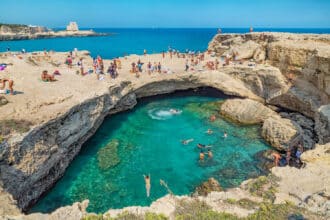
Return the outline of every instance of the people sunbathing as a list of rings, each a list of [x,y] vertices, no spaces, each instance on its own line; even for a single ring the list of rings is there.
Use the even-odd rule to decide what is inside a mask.
[[[48,71],[46,70],[44,70],[41,75],[41,77],[42,81],[47,82],[52,82],[57,80],[55,78],[54,75],[52,75],[48,74]]]

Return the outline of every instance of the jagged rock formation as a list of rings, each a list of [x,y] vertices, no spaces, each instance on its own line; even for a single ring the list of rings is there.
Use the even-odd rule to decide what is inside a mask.
[[[268,118],[264,121],[261,134],[264,139],[277,149],[284,151],[285,151],[289,150],[292,146],[296,146],[301,139],[300,134],[301,136],[300,131],[296,125],[295,124],[295,123],[288,119],[284,119],[278,116],[274,116]]]
[[[219,191],[223,191],[223,190],[219,183],[216,179],[212,178],[209,178],[207,181],[203,182],[200,186],[196,187],[195,192],[193,195],[196,196],[205,196],[209,193]]]
[[[318,106],[329,102],[330,88],[330,35],[299,34],[277,33],[250,33],[248,34],[220,34],[215,36],[209,45],[209,50],[214,51],[217,55],[222,56],[229,55],[237,60],[246,59],[253,59],[260,63],[266,63],[278,67],[284,75],[288,75],[290,79],[298,78],[293,87],[286,93],[279,94],[277,98],[283,101],[275,100],[268,100],[273,104],[277,104],[295,111],[301,111],[305,109],[303,113],[311,117],[314,117],[313,113],[315,112]],[[303,102],[306,106],[306,102],[310,104],[304,108]],[[308,93],[312,90],[312,95]],[[287,99],[287,103],[283,102]]]
[[[317,131],[320,143],[323,144],[330,142],[330,105],[322,105],[318,110],[315,115],[315,130]]]

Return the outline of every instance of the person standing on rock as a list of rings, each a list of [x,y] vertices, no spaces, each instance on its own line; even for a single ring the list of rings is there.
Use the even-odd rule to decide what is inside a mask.
[[[291,154],[290,148],[286,153],[286,162],[288,166],[290,166]]]
[[[144,177],[145,182],[146,192],[147,197],[151,196],[150,195],[150,190],[151,186],[150,181],[150,174],[148,175],[143,175]]]
[[[189,62],[187,58],[185,65],[185,71],[187,72],[189,69]]]
[[[276,166],[280,165],[279,164],[280,158],[281,160],[281,155],[279,153],[275,152],[273,152],[272,155],[274,158],[275,167]]]

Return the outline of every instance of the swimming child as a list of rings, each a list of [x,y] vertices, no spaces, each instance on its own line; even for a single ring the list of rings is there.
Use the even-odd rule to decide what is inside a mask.
[[[151,186],[150,181],[150,174],[148,175],[143,175],[144,177],[145,182],[146,192],[147,197],[151,196],[150,195],[150,190]]]
[[[191,142],[195,140],[193,139],[189,139],[185,140],[181,140],[181,142],[183,145],[187,145]]]
[[[209,129],[205,132],[208,134],[213,134],[213,130]]]

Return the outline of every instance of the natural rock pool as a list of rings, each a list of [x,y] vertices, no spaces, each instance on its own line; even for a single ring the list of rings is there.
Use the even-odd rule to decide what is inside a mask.
[[[117,114],[107,118],[92,138],[85,143],[80,153],[68,168],[63,178],[32,208],[31,212],[50,212],[56,208],[86,199],[90,200],[88,211],[97,213],[106,211],[111,208],[119,208],[136,205],[144,206],[167,194],[167,190],[160,184],[160,180],[164,180],[173,193],[179,195],[192,193],[197,186],[211,177],[217,178],[223,188],[238,186],[244,180],[259,175],[265,171],[257,167],[258,159],[254,157],[256,153],[269,148],[267,144],[260,138],[259,126],[240,126],[225,120],[218,115],[221,102],[225,99],[217,94],[210,94],[202,90],[202,92],[179,92],[172,95],[152,97],[141,100],[133,110]],[[204,162],[199,162],[199,155],[200,149],[195,146],[199,143],[212,146],[213,160],[206,156]],[[143,175],[151,173],[151,195],[147,199]],[[184,145],[179,141],[185,139],[195,139],[190,144]],[[218,116],[215,122],[211,122],[207,119],[214,113]],[[170,109],[177,109],[181,113],[177,114],[171,113]],[[208,129],[212,129],[214,133],[210,134],[205,133]],[[225,130],[228,134],[228,138],[223,137]]]

